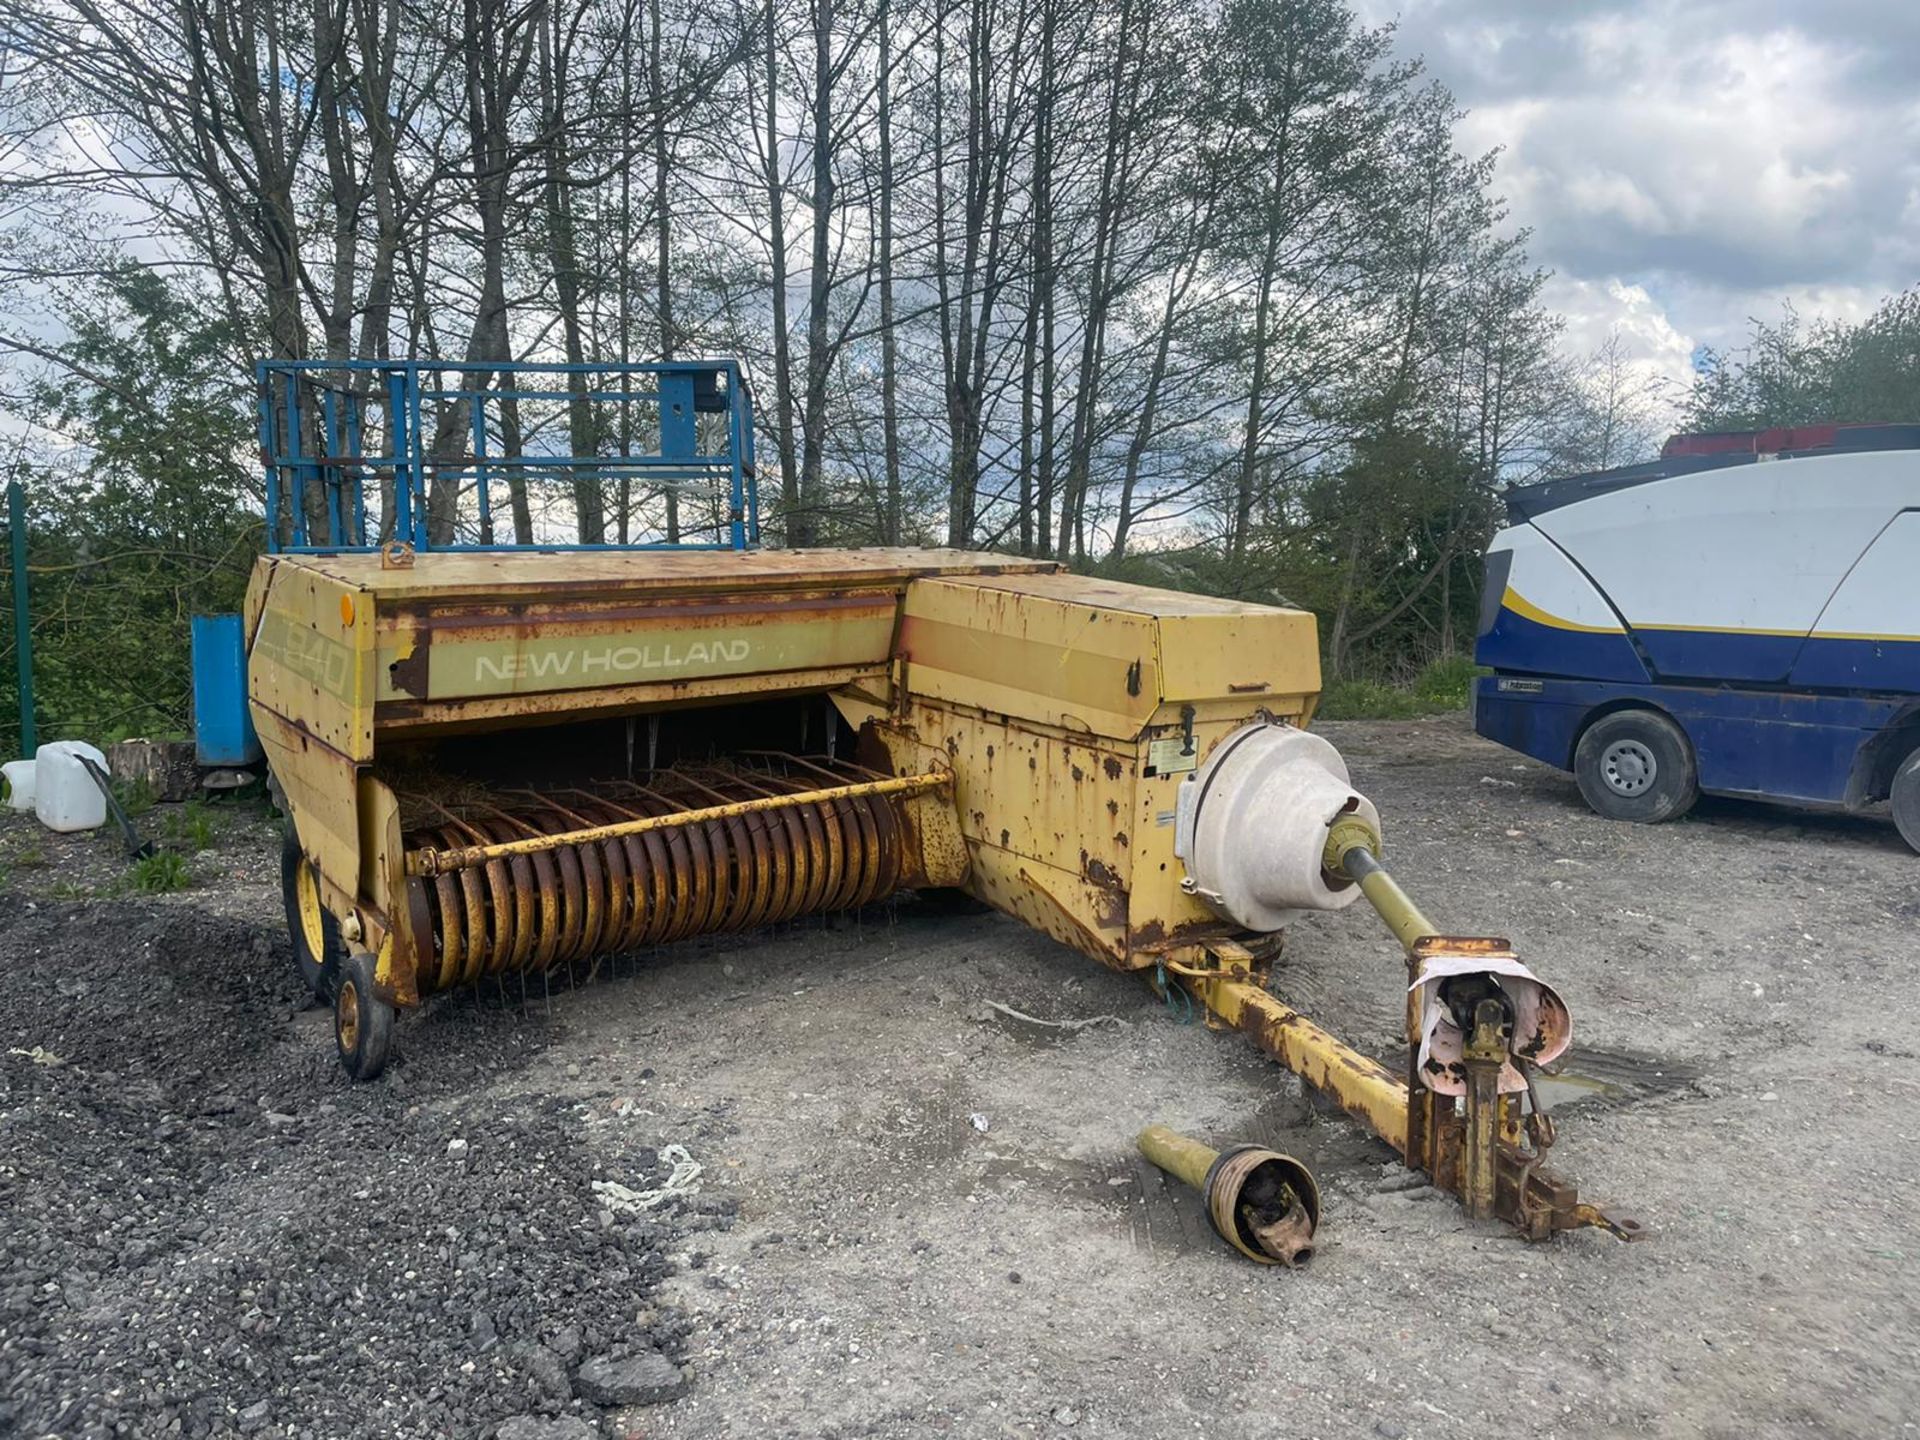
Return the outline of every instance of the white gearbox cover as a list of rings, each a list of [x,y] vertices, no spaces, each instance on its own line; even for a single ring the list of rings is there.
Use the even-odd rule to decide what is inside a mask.
[[[1330,884],[1322,866],[1329,824],[1342,813],[1353,812],[1380,834],[1376,807],[1351,788],[1347,767],[1335,747],[1320,737],[1284,724],[1269,722],[1246,726],[1222,739],[1178,791],[1175,850],[1188,872],[1181,885],[1225,919],[1254,932],[1273,932],[1299,911],[1343,909],[1359,895],[1358,886]]]

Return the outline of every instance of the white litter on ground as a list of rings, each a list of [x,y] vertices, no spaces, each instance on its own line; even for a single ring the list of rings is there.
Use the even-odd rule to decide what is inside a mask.
[[[638,1191],[614,1181],[600,1180],[592,1182],[592,1189],[609,1210],[635,1212],[652,1210],[671,1197],[695,1194],[705,1166],[693,1159],[686,1148],[677,1144],[669,1144],[659,1151],[659,1156],[673,1167],[668,1178],[660,1187]]]

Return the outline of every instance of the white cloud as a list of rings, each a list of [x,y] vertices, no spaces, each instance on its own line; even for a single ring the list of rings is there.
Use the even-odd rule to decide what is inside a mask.
[[[1632,374],[1659,395],[1670,412],[1675,411],[1693,377],[1692,358],[1697,341],[1676,327],[1665,309],[1646,289],[1614,279],[1602,282],[1556,277],[1544,288],[1543,301],[1566,320],[1561,343],[1568,354],[1582,358],[1596,354],[1613,336],[1618,336]]]
[[[1361,0],[1362,14],[1375,23],[1398,19],[1400,52],[1420,55],[1470,110],[1459,135],[1470,154],[1500,148],[1496,184],[1509,200],[1514,223],[1531,229],[1533,258],[1556,273],[1545,299],[1567,316],[1566,349],[1583,356],[1617,329],[1641,369],[1677,386],[1687,382],[1696,345],[1739,349],[1754,318],[1775,319],[1789,303],[1807,317],[1862,318],[1885,296],[1920,282],[1920,105],[1910,79],[1920,67],[1920,5],[1866,0],[1374,0]]]

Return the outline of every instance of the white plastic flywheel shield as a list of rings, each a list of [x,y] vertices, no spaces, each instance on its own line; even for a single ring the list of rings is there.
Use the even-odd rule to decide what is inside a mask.
[[[1246,726],[1225,737],[1179,788],[1174,849],[1188,871],[1182,886],[1223,918],[1254,932],[1275,932],[1299,911],[1341,909],[1359,896],[1358,886],[1329,884],[1322,863],[1330,823],[1342,813],[1355,812],[1380,834],[1378,813],[1372,803],[1352,789],[1344,760],[1327,740],[1291,726],[1272,722]]]

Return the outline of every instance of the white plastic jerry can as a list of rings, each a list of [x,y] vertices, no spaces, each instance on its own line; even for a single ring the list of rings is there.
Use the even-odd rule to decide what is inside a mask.
[[[106,797],[79,758],[83,755],[105,770],[105,755],[94,746],[78,741],[56,741],[40,745],[36,753],[33,785],[35,811],[42,824],[55,831],[68,832],[96,829],[106,822]]]
[[[33,811],[35,807],[35,760],[28,758],[6,762],[0,769],[6,785],[6,801],[16,813]]]

